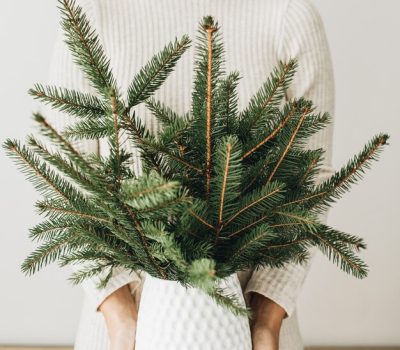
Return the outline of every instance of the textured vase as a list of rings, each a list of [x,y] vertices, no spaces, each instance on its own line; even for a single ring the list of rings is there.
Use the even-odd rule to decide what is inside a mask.
[[[230,311],[219,305],[210,297],[201,291],[194,288],[186,288],[177,282],[158,279],[146,274],[139,307],[136,335],[136,350],[252,350],[251,338],[248,318],[241,316],[236,316]],[[220,286],[230,294],[235,294],[244,306],[245,303],[238,278],[235,273],[220,282]]]

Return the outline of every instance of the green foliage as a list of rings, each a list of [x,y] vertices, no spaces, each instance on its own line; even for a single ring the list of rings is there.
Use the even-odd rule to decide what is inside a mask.
[[[104,116],[106,112],[106,108],[101,100],[95,96],[64,88],[60,88],[55,86],[44,86],[40,84],[36,84],[33,89],[29,89],[29,94],[35,98],[45,103],[50,105],[55,109],[66,112],[77,117],[87,118],[90,120],[94,119],[101,122],[100,118]]]
[[[324,159],[324,149],[306,150],[307,140],[331,121],[329,113],[316,113],[312,102],[301,97],[288,100],[280,107],[297,68],[297,61],[280,62],[243,111],[239,111],[237,88],[240,79],[239,72],[224,74],[224,50],[218,24],[211,16],[204,17],[199,25],[191,109],[182,116],[151,96],[160,87],[190,44],[190,39],[186,36],[167,45],[136,74],[128,88],[126,101],[121,95],[98,37],[81,9],[71,0],[59,0],[67,43],[76,61],[97,92],[96,96],[60,87],[37,85],[30,92],[35,98],[75,117],[77,121],[60,134],[40,113],[33,116],[46,142],[54,145],[53,150],[33,136],[28,137],[27,145],[21,145],[18,141],[8,140],[2,145],[44,198],[35,205],[45,220],[31,229],[30,238],[41,244],[22,264],[22,271],[30,275],[55,260],[62,266],[84,262],[88,264],[70,277],[74,284],[101,274],[100,288],[105,286],[116,266],[145,271],[156,277],[178,281],[184,285],[197,287],[237,314],[250,314],[232,295],[226,295],[218,282],[244,268],[281,267],[290,262],[301,264],[308,260],[310,247],[316,246],[344,271],[360,278],[367,276],[367,266],[355,253],[367,247],[362,238],[338,231],[319,222],[317,217],[356,183],[387,143],[388,135],[378,134],[341,169],[318,186],[315,181]],[[109,157],[78,152],[70,140],[100,138],[106,136],[110,150]],[[162,126],[162,130],[154,136],[133,112],[132,107],[143,101]],[[122,131],[129,136],[128,141],[140,150],[143,163],[143,175],[137,176],[131,169],[131,154],[124,149],[120,139]]]
[[[76,5],[74,0],[58,0],[62,20],[61,24],[65,34],[65,41],[69,48],[76,62],[85,73],[92,84],[102,96],[107,98],[110,90],[116,87],[116,82],[111,71],[110,65],[110,61],[106,56],[97,34],[92,28],[88,18],[80,7]]]
[[[187,35],[184,35],[179,41],[176,37],[175,42],[169,43],[161,52],[152,57],[148,64],[145,65],[134,78],[128,89],[128,106],[130,108],[142,102],[152,95],[159,87],[173,70],[176,63],[189,46],[191,41]]]

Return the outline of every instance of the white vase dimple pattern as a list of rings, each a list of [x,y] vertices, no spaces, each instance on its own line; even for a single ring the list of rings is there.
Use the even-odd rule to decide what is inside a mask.
[[[136,335],[136,350],[245,350],[252,350],[251,338],[248,318],[240,316],[236,316],[230,311],[216,304],[213,299],[201,291],[194,288],[187,289],[177,282],[158,279],[146,274],[140,302]],[[220,286],[228,293],[237,295],[238,299],[245,305],[239,281],[235,274],[220,282]]]

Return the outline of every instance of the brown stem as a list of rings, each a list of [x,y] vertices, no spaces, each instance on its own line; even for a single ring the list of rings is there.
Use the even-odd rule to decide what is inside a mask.
[[[252,154],[271,139],[282,129],[291,118],[293,116],[296,106],[294,102],[293,105],[289,113],[271,133],[255,146],[247,152],[241,157],[241,161],[242,160],[246,158]]]
[[[265,215],[255,221],[236,231],[227,236],[229,238],[230,238],[237,235],[245,230],[246,230],[252,227],[265,220],[268,216],[269,215]]]
[[[231,151],[232,147],[231,144],[227,144],[227,150],[225,166],[224,172],[223,181],[220,199],[219,221],[219,225],[220,224],[222,223],[225,195],[227,183],[227,178],[229,171],[229,164],[231,155]]]
[[[243,212],[267,198],[278,192],[282,189],[278,188],[271,192],[266,194],[255,201],[250,203],[241,209],[233,215],[225,222],[224,221],[223,226],[225,226],[228,224]]]
[[[117,184],[119,187],[121,181],[120,174],[120,149],[119,136],[119,132],[118,113],[117,100],[115,96],[115,95],[114,91],[111,95],[111,103],[113,120],[115,136],[115,149],[117,160]]]
[[[299,119],[299,121],[289,141],[289,142],[280,158],[271,173],[266,182],[266,184],[270,182],[275,174],[281,163],[292,145],[297,134],[305,118],[309,111],[310,110],[307,108],[303,109],[303,113]]]
[[[215,230],[215,227],[206,221],[206,220],[199,216],[191,210],[189,209],[188,211],[190,214],[191,215],[203,224],[208,227],[212,229],[213,230]]]
[[[211,172],[211,130],[212,96],[212,66],[213,62],[212,41],[212,35],[216,28],[209,27],[207,30],[208,56],[207,79],[207,94],[206,101],[207,105],[206,110],[207,115],[206,118],[206,148],[207,152],[206,157],[206,192],[207,198],[210,192]]]

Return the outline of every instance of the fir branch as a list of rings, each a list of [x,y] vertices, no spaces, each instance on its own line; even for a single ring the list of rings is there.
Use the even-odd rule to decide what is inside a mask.
[[[66,138],[70,140],[82,140],[90,139],[94,140],[107,137],[112,137],[114,130],[112,124],[106,119],[87,119],[80,121],[66,127],[62,134]]]
[[[212,224],[208,223],[205,219],[196,214],[193,210],[189,209],[188,211],[190,215],[203,224],[208,227],[212,229],[213,230],[215,230],[215,228]]]
[[[231,238],[234,237],[243,232],[246,231],[254,226],[255,226],[264,221],[271,215],[269,214],[265,214],[267,215],[262,215],[261,217],[239,229],[239,230],[234,231],[226,236],[227,238]],[[274,227],[274,225],[270,225],[270,227]]]
[[[91,26],[90,22],[80,6],[77,6],[75,0],[58,0],[62,18],[62,25],[66,38],[66,42],[73,55],[75,61],[82,69],[93,85],[105,99],[108,99],[109,90],[113,88],[116,89],[116,83],[110,68],[110,61],[106,56],[98,36]]]
[[[73,165],[70,161],[65,160],[59,153],[53,153],[49,151],[46,147],[32,136],[29,136],[27,140],[29,146],[39,155],[46,161],[57,169],[63,174],[67,175],[71,180],[77,183],[86,190],[95,194],[97,194],[98,189],[96,187],[83,173],[78,171]]]
[[[36,204],[37,208],[42,212],[40,213],[46,213],[50,215],[51,219],[56,218],[63,217],[63,216],[75,218],[81,218],[95,221],[96,222],[107,224],[112,224],[108,219],[103,217],[78,210],[73,207],[64,204],[64,205],[52,200],[46,200],[44,201],[40,201]]]
[[[227,294],[227,291],[225,289],[216,287],[216,288],[206,293],[214,299],[216,303],[226,308],[231,311],[234,315],[242,317],[251,318],[252,312],[250,308],[242,305],[242,303],[238,300],[237,295],[233,294]]]
[[[268,184],[272,179],[280,165],[292,145],[297,134],[304,120],[304,119],[310,111],[310,109],[306,107],[302,110],[302,113],[289,141],[281,156],[277,162],[274,168],[270,174],[267,180]]]
[[[122,116],[122,126],[128,133],[131,139],[142,152],[143,157],[150,162],[154,169],[161,175],[162,173],[162,168],[160,162],[157,157],[155,152],[152,153],[148,151],[145,140],[154,138],[141,122],[136,116],[134,111],[132,116],[132,118],[127,110]]]
[[[40,246],[26,258],[24,260],[21,266],[22,272],[26,274],[31,275],[35,273],[42,268],[52,262],[58,259],[63,253],[69,249],[68,244],[75,239],[77,235],[69,235],[68,230],[59,236],[55,238],[50,242],[46,242]]]
[[[285,117],[276,127],[273,131],[256,145],[254,146],[249,150],[242,156],[241,160],[245,159],[251,155],[261,147],[277,135],[280,130],[286,125],[288,121],[292,118],[297,107],[296,102],[293,102],[289,111]]]
[[[90,166],[84,159],[80,153],[73,147],[71,143],[66,140],[40,113],[34,113],[33,116],[34,119],[38,124],[43,135],[50,139],[52,141],[69,155],[72,156],[72,160],[73,160],[82,166],[83,164],[85,168],[90,168]]]
[[[159,248],[160,253],[158,258],[167,262],[168,263],[173,263],[178,269],[182,271],[186,270],[189,264],[185,258],[181,249],[177,243],[173,234],[167,232],[164,224],[156,221],[157,222],[147,222],[142,226],[143,230],[150,239],[158,243],[154,244]],[[153,254],[155,255],[154,250],[156,249],[152,249]]]
[[[231,251],[227,254],[228,258],[224,263],[228,266],[235,266],[236,269],[240,270],[244,266],[250,266],[253,259],[256,251],[260,251],[262,249],[275,239],[277,235],[267,224],[262,224],[254,229],[248,233],[233,246]]]
[[[41,162],[26,146],[21,146],[18,141],[7,139],[3,145],[10,156],[16,160],[27,177],[29,181],[31,181],[37,190],[45,196],[60,198],[66,202],[74,201],[79,195],[72,187],[72,186],[55,174],[46,164]]]
[[[71,281],[74,284],[79,284],[88,279],[90,279],[104,274],[106,268],[109,268],[109,272],[107,273],[105,277],[101,278],[99,282],[96,287],[99,288],[104,288],[108,282],[112,275],[112,270],[113,264],[109,262],[100,264],[99,263],[90,265],[80,269],[79,271],[74,271],[67,280]]]
[[[136,250],[136,246],[132,240],[128,239],[129,234],[122,234],[117,225],[113,225],[106,229],[102,226],[89,224],[83,220],[79,221],[71,228],[71,232],[75,232],[83,236],[87,245],[85,252],[90,253],[101,253],[102,259],[106,258],[118,263],[119,264],[125,264],[127,259],[131,265],[133,263],[139,266],[140,264],[138,255]],[[72,259],[77,260],[78,256],[82,251],[72,252],[62,257],[62,264],[66,264],[66,260]]]
[[[226,160],[223,178],[220,200],[219,217],[219,219],[218,224],[221,225],[222,224],[223,216],[224,205],[226,188],[227,186],[227,181],[229,170],[230,160],[231,156],[232,146],[229,142],[226,146],[227,147],[226,152]]]
[[[213,299],[218,304],[228,309],[238,316],[248,317],[250,314],[250,309],[247,308],[238,300],[237,295],[227,292],[227,290],[223,288],[222,283],[226,283],[222,279],[218,279],[216,276],[215,261],[203,258],[194,261],[188,266],[187,273],[188,277],[187,279],[190,286],[198,288]]]
[[[218,140],[218,131],[219,127],[216,119],[219,110],[218,89],[219,76],[223,72],[222,68],[223,62],[223,46],[220,41],[218,22],[217,24],[211,16],[204,16],[199,25],[199,36],[200,44],[196,46],[195,79],[192,94],[192,113],[194,120],[188,133],[189,137],[186,143],[190,148],[186,153],[187,157],[190,157],[202,165],[202,176],[188,172],[188,176],[193,176],[201,187],[197,188],[197,193],[203,193],[204,197],[209,198],[212,172],[212,156],[214,145],[214,140]]]
[[[116,185],[118,189],[121,181],[121,164],[120,145],[120,141],[119,137],[120,137],[118,109],[118,101],[114,90],[110,91],[111,108],[114,131],[114,136],[111,140],[111,145],[113,150],[113,154],[111,155],[115,157],[115,165]]]
[[[104,211],[111,214],[109,202],[113,200],[113,196],[110,192],[108,188],[103,186],[103,180],[98,183],[96,182],[97,178],[93,178],[92,174],[87,174],[78,170],[71,162],[66,160],[58,153],[52,153],[44,146],[33,137],[32,136],[28,138],[28,143],[33,149],[39,155],[50,164],[54,166],[61,174],[67,176],[81,188],[91,194],[90,200],[100,207],[102,207]],[[86,199],[77,193],[72,197],[75,198],[73,203],[79,207],[80,203],[84,203]]]
[[[321,154],[313,158],[312,159],[310,163],[309,163],[306,169],[303,174],[303,175],[298,183],[298,186],[302,186],[303,185],[310,174],[317,165],[320,160],[322,154]]]
[[[283,184],[276,182],[272,182],[263,188],[260,193],[256,192],[256,193],[245,196],[242,201],[244,205],[234,214],[224,222],[222,226],[225,227],[230,223],[240,216],[242,216],[244,212],[246,212],[255,207],[266,205],[268,208],[268,203],[267,199],[271,199],[271,203],[277,200],[281,200],[281,194],[283,191]]]
[[[67,112],[71,115],[82,118],[91,118],[98,119],[106,115],[105,108],[101,100],[96,97],[89,94],[54,86],[44,86],[40,84],[35,84],[34,88],[29,90],[29,94],[35,98],[40,100],[63,112]]]
[[[154,258],[149,248],[149,246],[144,233],[142,229],[140,221],[138,219],[136,214],[128,205],[124,204],[124,207],[129,216],[133,221],[135,226],[136,231],[138,234],[142,243],[143,248],[149,261],[154,267],[158,273],[160,277],[164,279],[168,279],[168,276],[166,271],[161,268]]]
[[[128,110],[134,106],[145,100],[154,93],[165,80],[172,71],[179,59],[189,46],[191,40],[186,34],[179,40],[176,38],[174,42],[169,43],[162,51],[152,57],[152,58],[139,72],[134,78],[128,89]]]
[[[208,196],[210,191],[211,173],[211,155],[212,151],[211,138],[211,128],[212,98],[212,70],[213,60],[212,41],[213,33],[218,29],[212,25],[204,26],[207,33],[208,56],[207,65],[208,63],[207,72],[207,80],[206,103],[207,104],[206,111],[207,114],[206,119],[206,170],[205,169],[206,177],[206,195]]]
[[[187,190],[182,187],[178,181],[167,181],[161,177],[154,171],[153,171],[148,174],[144,174],[138,179],[124,181],[121,188],[121,196],[122,200],[133,208],[140,217],[144,214],[155,213],[160,217],[164,216],[167,217],[181,212],[182,205],[191,203],[191,199],[187,194]]]
[[[59,266],[63,267],[70,264],[82,263],[86,263],[92,261],[99,263],[104,261],[110,263],[112,256],[108,257],[108,255],[102,252],[94,251],[91,249],[86,248],[86,249],[75,252],[71,252],[67,254],[63,254],[60,259]]]
[[[125,190],[124,199],[126,201],[133,200],[137,197],[140,197],[145,195],[164,191],[165,190],[169,190],[178,188],[179,184],[178,182],[162,182],[157,185],[150,187],[139,189],[133,191],[130,188]]]
[[[276,249],[286,248],[292,246],[297,246],[301,243],[306,243],[308,246],[310,243],[310,239],[308,238],[300,238],[289,242],[283,243],[272,244],[268,245],[265,249],[267,250]],[[277,225],[272,225],[269,227],[277,227]]]
[[[283,223],[270,225],[272,228],[287,227],[289,226],[290,227],[298,225],[303,225],[303,222],[291,222],[287,223]]]
[[[237,88],[240,77],[239,72],[235,71],[229,74],[226,78],[222,80],[217,88],[217,102],[218,110],[216,111],[217,117],[215,122],[218,126],[218,128],[223,130],[227,134],[234,134],[237,130],[238,99]]]
[[[188,162],[181,157],[176,155],[175,155],[167,150],[157,145],[153,144],[154,145],[148,145],[151,149],[152,147],[154,151],[158,151],[162,153],[166,156],[190,169],[194,170],[199,173],[202,171],[199,167]]]
[[[289,220],[289,224],[294,225],[292,224],[297,224],[305,226],[310,229],[314,227],[318,223],[311,212],[304,212],[291,210],[291,211],[274,210],[273,213],[286,219]]]
[[[142,215],[144,214],[153,213],[157,213],[157,215],[161,216],[164,209],[168,209],[169,215],[173,211],[174,207],[179,213],[180,209],[179,205],[189,204],[191,202],[189,198],[185,196],[184,192],[179,195],[159,203],[157,205],[151,206],[146,207],[142,209],[137,209],[138,214]]]
[[[150,136],[146,129],[142,126],[136,118],[132,118],[127,114],[125,114],[124,124],[133,140],[137,145],[150,160],[159,174],[166,174],[163,172],[161,163],[155,155],[159,153],[189,168],[194,170],[200,174],[203,170],[195,165],[186,162],[183,158],[172,153],[161,145],[156,142],[152,136]]]
[[[128,115],[125,121],[127,126],[131,136],[132,136],[138,145],[145,151],[151,151],[155,153],[159,152],[171,159],[178,162],[183,165],[200,173],[203,170],[195,165],[189,163],[183,158],[172,153],[168,150],[163,147],[163,145],[160,145],[153,139],[148,135],[144,135],[144,128],[139,128],[131,118]],[[159,162],[155,162],[155,166],[159,168]]]
[[[250,168],[248,174],[252,177],[250,177],[250,181],[247,182],[247,180],[249,176],[245,176],[246,184],[242,191],[242,195],[243,195],[251,189],[253,185],[255,185],[257,180],[263,175],[268,166],[271,161],[270,155],[259,161]]]
[[[318,226],[323,230],[326,235],[328,235],[330,240],[344,243],[348,248],[352,250],[359,251],[362,249],[366,249],[367,248],[366,243],[365,243],[363,238],[340,231],[332,228],[327,225],[322,224]]]
[[[387,134],[378,134],[366,145],[362,151],[339,172],[339,177],[335,174],[329,179],[319,186],[316,191],[320,197],[319,202],[324,199],[327,200],[333,197],[339,197],[344,191],[349,189],[350,184],[356,181],[359,176],[360,178],[365,168],[369,168],[371,160],[376,160],[382,149],[382,146],[387,144],[387,141],[389,137]],[[325,191],[319,191],[325,188],[329,189]],[[313,207],[319,204],[317,202]]]
[[[338,171],[316,188],[310,195],[289,201],[281,205],[280,207],[287,207],[300,204],[305,205],[307,209],[312,209],[325,206],[332,202],[337,198],[340,198],[342,194],[349,190],[350,185],[356,182],[360,178],[362,173],[369,167],[372,160],[376,160],[384,144],[385,146],[389,137],[387,134],[377,134],[370,142],[365,145],[363,150]]]
[[[344,242],[341,241],[340,234],[336,231],[325,225],[321,225],[308,232],[311,238],[312,236],[315,242],[324,254],[325,254],[344,271],[348,273],[352,273],[354,277],[361,278],[367,277],[368,272],[368,266],[350,250],[348,244],[348,236]],[[356,242],[358,238],[354,237],[353,243],[360,244],[359,247],[363,246],[362,241],[358,239],[357,243]]]
[[[57,235],[64,232],[68,229],[74,224],[73,220],[61,218],[45,221],[35,226],[28,231],[30,231],[29,238],[35,241],[48,241]]]
[[[174,123],[178,120],[182,120],[186,121],[190,118],[188,113],[183,116],[180,116],[169,107],[159,101],[158,101],[153,98],[148,98],[145,102],[145,106],[149,109],[156,118],[159,123],[165,128]]]
[[[217,145],[213,159],[214,167],[214,172],[212,182],[211,192],[209,199],[210,211],[216,214],[212,214],[213,220],[216,224],[216,239],[217,241],[223,225],[223,221],[234,213],[240,193],[240,187],[242,175],[242,168],[240,160],[240,156],[242,152],[238,139],[234,136],[223,137]]]
[[[187,131],[191,125],[193,121],[187,121],[182,118],[179,118],[166,127],[164,127],[162,131],[158,133],[158,143],[166,145],[170,145],[170,147],[173,151],[175,147],[176,148],[180,157],[184,157],[186,152],[189,147],[184,139]]]
[[[287,89],[292,80],[297,68],[297,59],[290,59],[287,63],[279,61],[278,65],[267,80],[251,100],[248,106],[240,115],[240,126],[245,137],[251,134],[252,129],[254,129],[261,116],[267,113],[278,105],[284,96]]]
[[[93,168],[91,164],[86,160],[80,152],[73,147],[71,143],[67,140],[51,125],[47,121],[41,114],[35,112],[34,116],[34,120],[39,124],[41,133],[48,138],[57,146],[63,150],[76,167],[89,174],[96,183],[98,183],[98,188],[108,189],[109,185],[107,184],[105,179],[98,173],[97,169]]]

